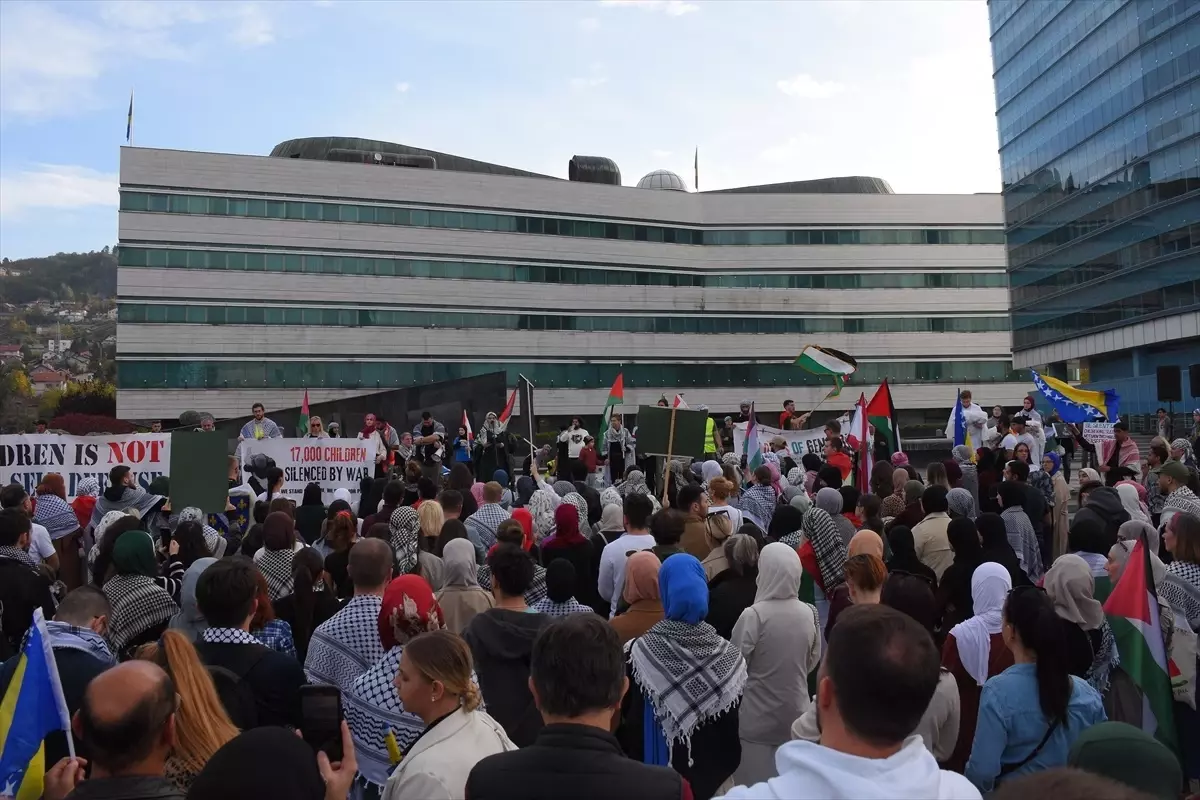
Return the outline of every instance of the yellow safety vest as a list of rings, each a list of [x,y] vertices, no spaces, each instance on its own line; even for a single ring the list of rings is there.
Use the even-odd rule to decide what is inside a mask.
[[[717,449],[714,439],[715,425],[715,421],[712,417],[708,417],[706,421],[706,436],[704,448],[704,453],[715,453]]]

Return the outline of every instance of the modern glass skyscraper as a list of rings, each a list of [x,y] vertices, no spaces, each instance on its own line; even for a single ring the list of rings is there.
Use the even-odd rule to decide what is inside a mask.
[[[1200,0],[990,0],[989,7],[1013,324],[1014,367],[1040,367],[1059,374],[1077,360],[1088,383],[1119,391],[1124,411],[1146,413],[1159,406],[1156,373],[1160,367],[1181,369],[1182,402],[1190,409],[1200,405],[1189,379],[1189,366],[1200,363],[1200,91]]]

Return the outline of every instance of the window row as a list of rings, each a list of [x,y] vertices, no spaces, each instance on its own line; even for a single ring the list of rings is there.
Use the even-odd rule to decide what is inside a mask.
[[[626,387],[665,387],[794,386],[827,384],[829,380],[784,363],[694,364],[616,364],[490,362],[486,363],[450,362],[440,359],[425,362],[285,361],[165,361],[137,359],[117,361],[117,386],[122,389],[201,388],[311,388],[406,387],[505,372],[510,385],[517,384],[518,374],[525,375],[538,387],[609,388],[617,371],[623,372]],[[876,386],[885,378],[894,383],[960,382],[965,383],[1028,381],[1027,370],[1014,370],[1010,361],[959,361],[907,362],[861,362],[852,380],[853,385]]]
[[[1044,314],[1031,314],[1024,312],[1014,312],[1014,325],[1024,325],[1013,332],[1014,347],[1028,347],[1063,337],[1077,336],[1105,326],[1135,322],[1150,315],[1200,306],[1200,280],[1192,280],[1180,284],[1154,289],[1131,295],[1124,295],[1108,303],[1046,320]],[[1111,289],[1114,294],[1137,286],[1124,286],[1117,284]],[[1030,320],[1044,320],[1030,325]],[[1197,274],[1194,269],[1189,274]]]
[[[496,214],[386,206],[125,191],[121,193],[121,211],[192,214],[490,231],[702,245],[1003,244],[1002,229],[946,229],[706,230],[648,225],[638,225],[553,217]]]
[[[1071,0],[1037,0],[1031,3],[1024,0],[994,0],[988,4],[992,41],[992,50],[996,64],[1006,64],[1042,29],[1049,26],[1049,22],[1071,4]]]
[[[349,326],[356,327],[456,328],[540,331],[611,331],[644,333],[731,334],[946,332],[984,332],[1009,330],[1009,316],[977,317],[900,317],[816,318],[744,316],[625,316],[529,314],[500,314],[473,312],[442,312],[384,309],[363,309],[222,305],[171,305],[122,302],[118,306],[118,321],[128,323],[158,323]]]
[[[123,245],[118,248],[119,266],[138,267],[282,272],[507,281],[562,284],[651,286],[718,288],[852,289],[861,288],[994,288],[1007,286],[1007,275],[1001,272],[953,272],[874,274],[744,274],[704,274],[590,267],[545,266],[482,262],[442,261],[303,254],[145,248]]]

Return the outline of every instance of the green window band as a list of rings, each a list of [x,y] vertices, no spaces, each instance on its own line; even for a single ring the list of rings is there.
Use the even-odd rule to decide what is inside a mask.
[[[561,217],[485,213],[391,205],[334,203],[295,200],[132,191],[121,191],[120,207],[121,211],[225,216],[485,231],[698,245],[794,245],[1005,244],[1002,228],[769,229],[765,230],[727,229],[631,224]]]
[[[760,363],[692,364],[670,363],[600,364],[507,361],[502,358],[485,363],[436,360],[416,362],[378,361],[319,361],[297,355],[290,361],[162,361],[148,357],[117,360],[117,384],[120,389],[232,388],[398,388],[466,378],[503,371],[513,386],[519,373],[526,375],[540,388],[608,388],[618,370],[623,372],[627,384],[638,388],[825,385],[829,381],[785,363]],[[978,383],[1028,381],[1027,371],[1013,369],[1010,360],[987,361],[893,362],[861,362],[853,380],[853,386],[875,386],[885,378],[894,383]]]
[[[584,285],[621,285],[720,288],[845,289],[940,288],[1000,288],[1008,286],[1005,272],[911,272],[884,274],[826,274],[807,272],[799,274],[760,273],[704,274],[575,266],[535,265],[447,260],[383,258],[342,255],[321,255],[280,252],[153,248],[119,245],[118,252],[119,266],[128,267],[410,277]]]
[[[217,325],[302,325],[362,327],[457,328],[540,331],[608,331],[650,333],[710,334],[884,333],[901,332],[985,332],[1010,330],[1009,315],[970,317],[766,317],[759,315],[648,316],[576,315],[485,313],[479,311],[420,311],[416,310],[278,306],[275,302],[246,305],[155,304],[120,301],[118,305],[118,320],[122,323],[183,323]]]

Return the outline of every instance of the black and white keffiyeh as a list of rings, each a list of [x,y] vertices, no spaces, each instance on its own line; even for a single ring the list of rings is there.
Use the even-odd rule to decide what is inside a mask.
[[[1188,513],[1200,517],[1200,499],[1188,486],[1180,486],[1164,498],[1163,511],[1171,511],[1175,513]]]
[[[848,556],[847,549],[837,525],[829,513],[813,505],[805,514],[802,523],[802,530],[805,538],[811,543],[820,574],[821,584],[827,594],[844,581],[844,569]]]
[[[137,511],[139,518],[145,518],[147,514],[166,498],[151,494],[141,487],[131,487],[125,486],[118,501],[109,498],[115,493],[115,487],[110,487],[99,496],[90,521],[91,526],[95,527],[107,513],[114,511],[125,511],[131,508]]]
[[[188,507],[180,511],[176,520],[172,520],[171,529],[175,529],[179,523],[188,522],[194,522],[202,526],[206,547],[211,555],[217,555],[217,549],[222,538],[221,534],[209,525],[207,516],[198,507]]]
[[[546,569],[539,564],[534,563],[534,578],[529,588],[523,596],[527,606],[532,607],[547,597]],[[492,589],[492,577],[490,568],[486,563],[477,567],[477,582],[484,591],[490,593]]]
[[[410,506],[400,506],[392,513],[389,524],[390,530],[390,542],[400,574],[408,574],[416,571],[419,558],[420,521],[418,512]]]
[[[569,616],[578,613],[595,613],[592,608],[581,603],[573,597],[564,602],[557,603],[546,597],[532,604],[527,603],[534,612],[557,618]]]
[[[359,595],[350,599],[340,611],[316,628],[311,637],[304,667],[310,683],[338,686],[344,694],[349,691],[354,681],[385,655],[378,629],[378,621],[382,607],[382,597],[375,595]]]
[[[254,555],[254,563],[267,581],[269,598],[273,601],[292,593],[293,589],[293,574],[292,570],[295,551],[290,549],[274,550],[263,549]]]
[[[249,633],[238,628],[207,628],[201,634],[201,640],[208,643],[247,645],[263,645],[261,641]]]
[[[156,580],[140,575],[115,575],[103,585],[103,592],[108,599],[111,607],[108,624],[108,638],[114,650],[118,652],[142,633],[170,620],[180,609],[167,591]]]
[[[0,558],[6,558],[24,564],[30,568],[36,570],[38,566],[38,559],[32,554],[18,547],[12,546],[0,546]]]
[[[682,621],[666,619],[657,623],[645,634],[635,639],[627,646],[635,680],[646,698],[650,701],[669,748],[680,742],[690,748],[691,736],[701,724],[731,709],[741,697],[747,678],[747,667],[741,652],[718,634],[712,626],[704,622],[692,625]]]
[[[498,504],[492,503],[486,503],[480,505],[476,511],[468,517],[465,524],[470,532],[474,532],[486,550],[491,548],[496,542],[496,532],[500,524],[511,517],[511,513]]]
[[[590,525],[588,519],[588,510],[586,500],[577,492],[571,492],[566,495],[564,500],[574,506],[577,511],[579,519],[579,530],[585,537],[590,529]]]
[[[73,510],[63,499],[52,493],[38,495],[33,521],[45,527],[49,533],[51,540],[56,540],[69,535],[80,528],[78,518]]]
[[[769,527],[777,504],[777,497],[773,488],[767,485],[754,484],[743,492],[740,501],[741,510],[750,514],[764,531]]]
[[[1200,628],[1200,565],[1192,562],[1177,560],[1167,565],[1164,579],[1157,588],[1159,596],[1168,603],[1176,611],[1184,615],[1193,629]]]
[[[1001,516],[1005,524],[1008,542],[1016,555],[1022,569],[1030,580],[1036,583],[1044,574],[1040,551],[1035,532],[1029,519],[1023,508],[1015,506],[1002,509]]]

